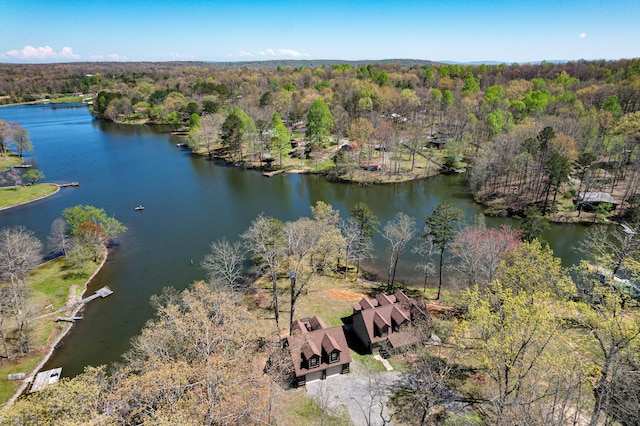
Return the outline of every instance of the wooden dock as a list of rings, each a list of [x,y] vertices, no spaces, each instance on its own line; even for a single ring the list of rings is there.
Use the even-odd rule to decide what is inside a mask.
[[[84,319],[82,315],[74,315],[76,316],[68,317],[61,317],[63,316],[57,317],[56,322],[70,322],[72,323],[78,320]]]
[[[79,186],[79,183],[77,182],[70,182],[72,183],[58,184],[58,186],[62,188],[63,187],[75,187]]]
[[[31,388],[29,392],[32,393],[44,389],[50,385],[58,382],[61,374],[62,368],[58,368],[40,372],[36,376],[32,384]]]
[[[272,176],[280,174],[285,173],[285,170],[281,170],[283,169],[269,172],[265,172],[264,171],[263,176],[269,177],[273,177]]]
[[[100,297],[104,298],[114,293],[113,292],[108,286],[104,286],[96,291],[94,294],[86,298],[82,299],[80,303],[83,304]]]

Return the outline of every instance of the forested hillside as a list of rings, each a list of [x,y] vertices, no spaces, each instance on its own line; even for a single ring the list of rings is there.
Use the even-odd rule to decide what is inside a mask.
[[[295,156],[315,160],[315,168],[341,179],[364,181],[390,181],[406,173],[412,178],[428,176],[439,170],[457,170],[470,165],[469,182],[474,196],[497,214],[516,214],[532,203],[559,222],[585,219],[572,205],[584,193],[609,193],[617,203],[599,203],[600,213],[588,220],[637,209],[640,162],[636,153],[640,135],[640,59],[610,61],[582,61],[562,63],[479,65],[435,64],[408,60],[372,63],[317,61],[230,63],[171,62],[167,63],[79,63],[44,65],[0,65],[0,102],[9,103],[55,98],[59,94],[86,93],[95,95],[93,110],[98,117],[120,122],[169,124],[177,128],[189,128],[189,143],[195,152],[224,158],[235,163],[286,167],[286,160]],[[305,145],[297,153],[287,140],[306,135]],[[335,150],[347,140],[357,142],[347,150]],[[384,178],[368,169],[383,169],[388,175]]]

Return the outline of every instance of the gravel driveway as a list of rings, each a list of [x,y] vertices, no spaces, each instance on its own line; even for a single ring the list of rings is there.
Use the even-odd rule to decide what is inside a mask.
[[[321,408],[336,408],[342,406],[346,407],[353,423],[357,426],[392,425],[391,421],[384,423],[383,419],[389,419],[386,403],[394,384],[400,380],[400,373],[396,371],[372,372],[355,362],[351,363],[350,373],[332,377],[326,380],[320,380],[306,384],[307,395],[315,400]]]

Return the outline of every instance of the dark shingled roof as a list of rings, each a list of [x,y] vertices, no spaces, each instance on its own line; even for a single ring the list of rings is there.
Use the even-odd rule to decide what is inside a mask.
[[[324,370],[338,365],[349,364],[352,360],[344,332],[341,326],[327,327],[321,318],[315,316],[307,320],[299,320],[295,321],[292,327],[294,331],[293,336],[289,337],[288,340],[295,371],[296,377],[301,377],[312,372]],[[313,356],[320,356],[320,362],[318,366],[314,368],[308,368],[307,361]],[[338,362],[328,363],[328,355],[335,351],[340,352],[340,358]]]
[[[412,340],[405,336],[397,336],[392,339],[390,335],[407,334],[400,332],[393,332],[391,329],[388,336],[376,336],[375,331],[375,327],[382,328],[386,326],[390,327],[404,324],[411,321],[414,317],[428,317],[428,310],[423,298],[410,299],[401,290],[391,295],[379,295],[374,299],[363,299],[359,302],[352,305],[354,311],[354,315],[361,315],[370,342],[375,344],[384,341],[388,339],[392,346],[395,347],[405,341]]]

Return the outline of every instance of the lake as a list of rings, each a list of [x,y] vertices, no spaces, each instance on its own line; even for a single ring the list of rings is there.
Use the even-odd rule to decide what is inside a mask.
[[[460,175],[440,176],[422,181],[380,186],[330,183],[320,176],[287,174],[266,178],[256,171],[243,170],[218,164],[176,146],[181,140],[156,127],[114,124],[93,119],[85,106],[46,106],[0,107],[0,119],[18,122],[29,131],[35,150],[25,155],[25,161],[44,172],[46,182],[80,182],[80,187],[62,189],[52,197],[23,206],[0,212],[0,227],[23,225],[45,243],[52,223],[67,207],[83,204],[101,208],[127,226],[128,231],[120,236],[104,267],[92,282],[88,293],[107,284],[115,293],[110,297],[90,302],[84,310],[84,319],[76,323],[48,364],[63,368],[65,377],[77,375],[88,365],[106,364],[117,361],[152,313],[149,298],[169,285],[181,289],[206,276],[198,266],[213,241],[224,237],[234,242],[260,212],[284,221],[310,215],[310,206],[319,200],[332,204],[344,217],[357,202],[366,202],[383,224],[400,211],[416,218],[419,228],[423,223],[422,217],[445,198],[463,208],[468,219],[482,211],[465,190],[464,177]],[[585,229],[578,225],[554,225],[545,237],[566,266],[576,263],[578,259],[571,249]],[[396,280],[408,282],[419,282],[414,266],[416,259],[409,255],[401,259]],[[377,260],[369,263],[366,268],[385,276],[387,264],[384,243],[379,236],[376,240]],[[516,220],[487,218],[487,224],[508,223],[517,227]],[[144,211],[133,210],[140,204],[144,205]]]

